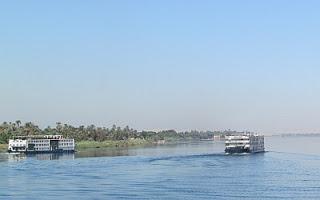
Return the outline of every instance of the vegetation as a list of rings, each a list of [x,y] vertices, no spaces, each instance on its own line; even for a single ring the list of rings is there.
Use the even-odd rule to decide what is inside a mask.
[[[137,146],[141,146],[145,145],[150,144],[150,142],[146,140],[138,139],[131,139],[129,140],[122,140],[116,141],[108,140],[100,142],[96,141],[83,141],[77,142],[77,148],[81,149],[82,148],[95,148],[114,147],[122,147]]]
[[[7,144],[0,144],[0,152],[5,152],[6,151],[8,147]]]
[[[0,144],[7,144],[9,139],[14,136],[23,135],[42,135],[40,134],[49,135],[62,135],[67,138],[73,138],[76,140],[78,147],[105,147],[110,146],[114,147],[121,146],[130,146],[156,142],[162,140],[170,141],[202,139],[212,138],[214,134],[225,134],[230,133],[230,131],[218,132],[212,132],[208,131],[204,132],[195,131],[183,132],[177,132],[174,130],[166,130],[157,132],[151,131],[139,131],[132,129],[127,126],[124,128],[118,127],[114,124],[111,128],[97,127],[93,125],[74,127],[74,126],[57,122],[55,127],[51,127],[49,126],[43,129],[29,121],[23,125],[20,120],[13,122],[3,122],[0,126]]]

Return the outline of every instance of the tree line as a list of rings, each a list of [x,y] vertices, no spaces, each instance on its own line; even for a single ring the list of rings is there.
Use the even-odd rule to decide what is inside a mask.
[[[98,141],[100,142],[108,140],[117,140],[140,139],[153,141],[166,140],[176,140],[199,139],[203,139],[212,138],[216,134],[227,134],[231,131],[214,131],[216,132],[208,131],[198,131],[194,130],[192,131],[178,132],[174,130],[165,130],[156,132],[154,131],[138,131],[133,129],[128,126],[124,127],[124,128],[114,125],[110,128],[102,127],[97,127],[94,125],[84,126],[80,126],[76,127],[68,124],[64,124],[57,122],[55,127],[51,127],[49,126],[43,129],[31,122],[23,123],[19,120],[13,122],[3,122],[0,126],[0,143],[4,144],[7,143],[9,139],[15,136],[42,135],[40,134],[49,135],[62,135],[67,138],[73,138],[77,141]]]

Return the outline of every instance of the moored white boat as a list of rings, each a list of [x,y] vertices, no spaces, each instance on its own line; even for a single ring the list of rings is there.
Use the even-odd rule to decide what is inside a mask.
[[[9,140],[8,148],[8,152],[11,153],[55,153],[70,152],[74,152],[75,148],[75,144],[74,139],[63,138],[63,136],[61,135],[34,135],[30,136],[16,136],[12,139]]]

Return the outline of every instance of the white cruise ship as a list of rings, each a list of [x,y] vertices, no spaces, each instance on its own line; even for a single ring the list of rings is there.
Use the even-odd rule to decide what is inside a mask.
[[[225,151],[227,154],[238,153],[252,153],[263,152],[265,151],[264,146],[264,136],[262,136],[251,134],[245,134],[241,135],[234,135],[226,136],[225,139]]]
[[[8,148],[8,152],[11,153],[51,153],[70,152],[74,152],[75,148],[75,144],[74,139],[69,139],[65,138],[64,139],[62,135],[36,135],[32,136],[16,136],[12,139],[9,140]]]

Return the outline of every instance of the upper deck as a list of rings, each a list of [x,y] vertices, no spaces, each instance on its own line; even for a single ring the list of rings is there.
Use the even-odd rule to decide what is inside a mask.
[[[14,141],[16,139],[24,140],[31,139],[49,139],[60,140],[65,138],[61,135],[30,135],[28,136],[13,136]]]

